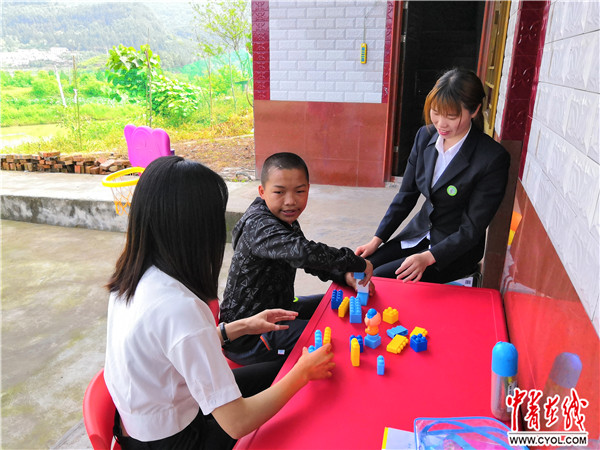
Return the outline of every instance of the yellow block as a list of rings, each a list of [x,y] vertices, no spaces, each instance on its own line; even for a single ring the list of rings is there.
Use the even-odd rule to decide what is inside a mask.
[[[415,327],[411,333],[410,334],[409,338],[413,336],[414,335],[422,334],[424,338],[425,337],[426,337],[428,333],[426,329],[419,327]]]
[[[386,349],[387,351],[395,354],[399,354],[407,344],[409,341],[407,337],[405,336],[400,335],[396,335],[392,340],[387,346]]]
[[[348,312],[349,306],[349,297],[345,297],[340,305],[338,309],[338,316],[341,318],[345,317],[346,313]]]
[[[394,324],[397,320],[398,322],[398,310],[394,308],[388,307],[383,311],[382,320],[387,323],[392,324]]]
[[[323,343],[324,345],[331,342],[331,329],[330,327],[326,327],[324,331]]]
[[[354,367],[358,367],[360,364],[360,344],[359,344],[357,339],[353,338],[351,341],[351,362]]]

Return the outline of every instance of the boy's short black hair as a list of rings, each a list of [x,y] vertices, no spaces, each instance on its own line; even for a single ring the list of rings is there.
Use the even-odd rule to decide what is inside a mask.
[[[268,157],[264,162],[261,173],[261,185],[264,187],[269,177],[270,170],[274,168],[279,170],[288,169],[286,170],[295,169],[303,170],[306,176],[307,182],[309,182],[309,175],[307,166],[303,159],[295,153],[287,152],[279,152],[281,153],[276,153]]]

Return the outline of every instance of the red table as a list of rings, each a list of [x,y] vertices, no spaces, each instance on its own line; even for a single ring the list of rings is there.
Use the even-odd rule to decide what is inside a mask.
[[[332,379],[314,381],[308,384],[270,421],[238,442],[236,449],[303,449],[316,448],[339,449],[380,449],[385,426],[412,431],[414,419],[420,417],[492,416],[490,408],[491,356],[493,347],[499,340],[508,341],[502,299],[496,290],[421,283],[412,284],[390,279],[372,278],[377,289],[366,307],[362,307],[363,318],[369,307],[381,312],[390,306],[399,310],[399,321],[393,326],[382,321],[379,328],[382,344],[377,349],[365,348],[358,367],[353,367],[350,360],[349,335],[365,334],[365,324],[350,324],[348,313],[342,319],[330,305],[331,291],[340,286],[331,286],[283,367],[276,381],[291,368],[301,355],[302,347],[314,345],[314,331],[318,329],[323,333],[326,326],[332,328],[332,342],[336,365]],[[407,345],[398,355],[385,351],[390,340],[385,331],[399,324],[407,328],[409,334],[416,325],[428,331],[428,349],[418,354]],[[385,375],[377,376],[376,363],[378,354],[385,357]],[[352,291],[345,287],[344,295],[351,295]]]

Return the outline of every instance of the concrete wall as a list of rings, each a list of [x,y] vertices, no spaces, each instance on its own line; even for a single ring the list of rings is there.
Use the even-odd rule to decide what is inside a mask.
[[[359,1],[270,1],[269,5],[271,92],[271,100],[335,102],[381,103],[382,94],[387,2]],[[360,64],[360,49],[363,42],[368,43],[367,64]]]
[[[299,154],[309,166],[311,182],[347,186],[384,186],[386,171],[386,150],[392,33],[394,2],[384,1],[274,1],[253,1],[254,94],[256,170],[258,176],[265,158],[276,152],[289,151]],[[364,41],[368,47],[366,64],[360,63],[361,45]]]

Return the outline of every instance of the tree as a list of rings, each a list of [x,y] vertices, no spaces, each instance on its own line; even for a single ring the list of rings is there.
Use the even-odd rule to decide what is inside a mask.
[[[212,69],[212,58],[222,53],[222,48],[217,45],[208,43],[199,43],[199,48],[198,55],[205,61],[207,68],[207,77],[208,83],[207,90],[208,94],[204,95],[205,99],[208,95],[207,101],[209,109],[209,123],[212,127],[213,109],[213,92]],[[197,32],[197,40],[200,42],[200,37]]]
[[[251,35],[251,26],[249,6],[250,2],[247,0],[212,0],[204,2],[192,4],[198,28],[207,31],[223,43],[226,49],[232,50],[236,55],[243,71],[250,75],[250,68],[245,65],[239,52],[244,49]],[[236,109],[236,99],[235,95],[233,69],[229,60],[232,97],[234,101],[234,109]]]
[[[151,78],[157,77],[162,71],[160,64],[160,57],[152,52],[148,45],[141,45],[139,51],[132,47],[126,47],[121,44],[109,50],[109,57],[106,65],[111,72],[107,75],[109,80],[122,94],[127,93],[129,96],[137,99],[146,98],[148,88],[149,68]]]
[[[154,54],[148,45],[141,45],[139,51],[132,47],[126,47],[121,44],[112,48],[109,52],[109,58],[106,65],[112,71],[109,75],[109,79],[118,89],[123,89],[132,96],[137,99],[144,98],[146,102],[147,112],[147,122],[148,126],[152,126],[152,106],[151,83],[153,79],[159,76],[162,72],[160,65],[160,56]]]

